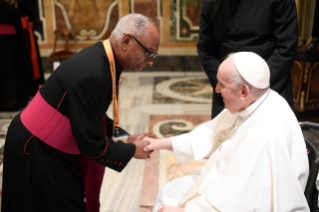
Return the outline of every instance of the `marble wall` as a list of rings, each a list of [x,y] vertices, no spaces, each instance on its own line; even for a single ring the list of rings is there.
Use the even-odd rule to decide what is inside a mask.
[[[40,20],[35,29],[42,56],[47,57],[52,52],[55,38],[54,31],[59,28],[63,27],[72,28],[76,34],[76,47],[77,51],[82,49],[108,37],[120,18],[130,13],[141,13],[151,18],[159,30],[161,39],[159,53],[162,56],[182,55],[187,56],[197,56],[196,46],[199,28],[199,13],[193,5],[189,4],[184,5],[181,0],[38,0]],[[58,49],[63,49],[63,37],[58,38]],[[71,48],[75,47],[73,41],[71,41]]]
[[[54,32],[57,28],[64,27],[72,28],[76,32],[77,44],[77,50],[84,48],[98,41],[108,37],[120,18],[130,13],[141,13],[151,18],[155,23],[161,35],[161,40],[159,52],[161,56],[181,55],[186,56],[193,56],[197,55],[196,46],[199,29],[200,13],[200,9],[189,3],[185,5],[183,0],[38,0],[39,14],[40,20],[35,23],[35,34],[37,35],[40,46],[42,56],[48,56],[52,52],[54,40]],[[306,39],[310,36],[312,31],[316,0],[295,0],[298,12],[299,32],[299,37]],[[63,41],[60,39],[58,49],[63,47]]]

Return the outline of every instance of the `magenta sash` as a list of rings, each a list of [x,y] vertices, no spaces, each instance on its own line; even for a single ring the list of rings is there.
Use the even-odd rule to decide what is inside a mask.
[[[16,34],[16,31],[14,25],[8,24],[0,24],[0,34],[3,35],[11,35]]]
[[[34,98],[21,114],[21,120],[24,126],[33,134],[38,138],[43,141],[50,146],[63,152],[70,154],[80,154],[76,140],[73,134],[71,129],[70,120],[46,102],[38,91]],[[52,117],[53,113],[55,115]]]

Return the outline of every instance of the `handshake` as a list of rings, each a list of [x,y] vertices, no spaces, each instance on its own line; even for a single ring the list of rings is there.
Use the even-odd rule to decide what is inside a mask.
[[[131,135],[127,138],[127,143],[132,143],[136,145],[136,150],[134,156],[134,158],[139,159],[146,159],[150,158],[151,153],[155,150],[164,149],[172,150],[171,138],[157,139],[155,139],[148,137],[148,133],[141,133],[143,134]]]

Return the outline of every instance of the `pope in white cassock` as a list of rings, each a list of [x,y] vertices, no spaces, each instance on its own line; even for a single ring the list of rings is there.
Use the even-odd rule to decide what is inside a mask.
[[[221,93],[226,108],[216,118],[201,125],[189,133],[164,139],[144,138],[150,143],[143,150],[169,149],[173,150],[177,162],[183,162],[210,157],[198,176],[187,176],[176,179],[164,185],[157,195],[153,211],[166,212],[180,211],[191,212],[211,211],[234,212],[271,211],[276,212],[309,211],[308,205],[304,195],[304,191],[309,172],[306,146],[300,127],[294,114],[285,100],[277,93],[269,88],[270,71],[265,61],[256,54],[248,52],[241,52],[230,55],[220,66],[217,75],[218,81],[216,92]]]

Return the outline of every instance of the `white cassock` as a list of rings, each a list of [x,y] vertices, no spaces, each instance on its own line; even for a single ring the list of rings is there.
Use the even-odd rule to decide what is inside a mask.
[[[171,138],[176,161],[183,162],[210,157],[198,176],[188,176],[176,179],[165,185],[158,194],[154,206],[154,212],[164,205],[179,206],[198,192],[200,196],[187,202],[185,212],[215,211],[232,212],[271,211],[275,212],[310,211],[304,195],[304,191],[309,172],[306,145],[298,122],[294,114],[284,99],[274,91],[270,90],[269,95],[265,94],[246,109],[236,114],[232,114],[226,109],[214,119],[203,124],[189,133],[177,136]],[[242,120],[236,123],[237,130],[230,129],[239,115]],[[223,141],[229,129],[234,132],[230,137]]]

